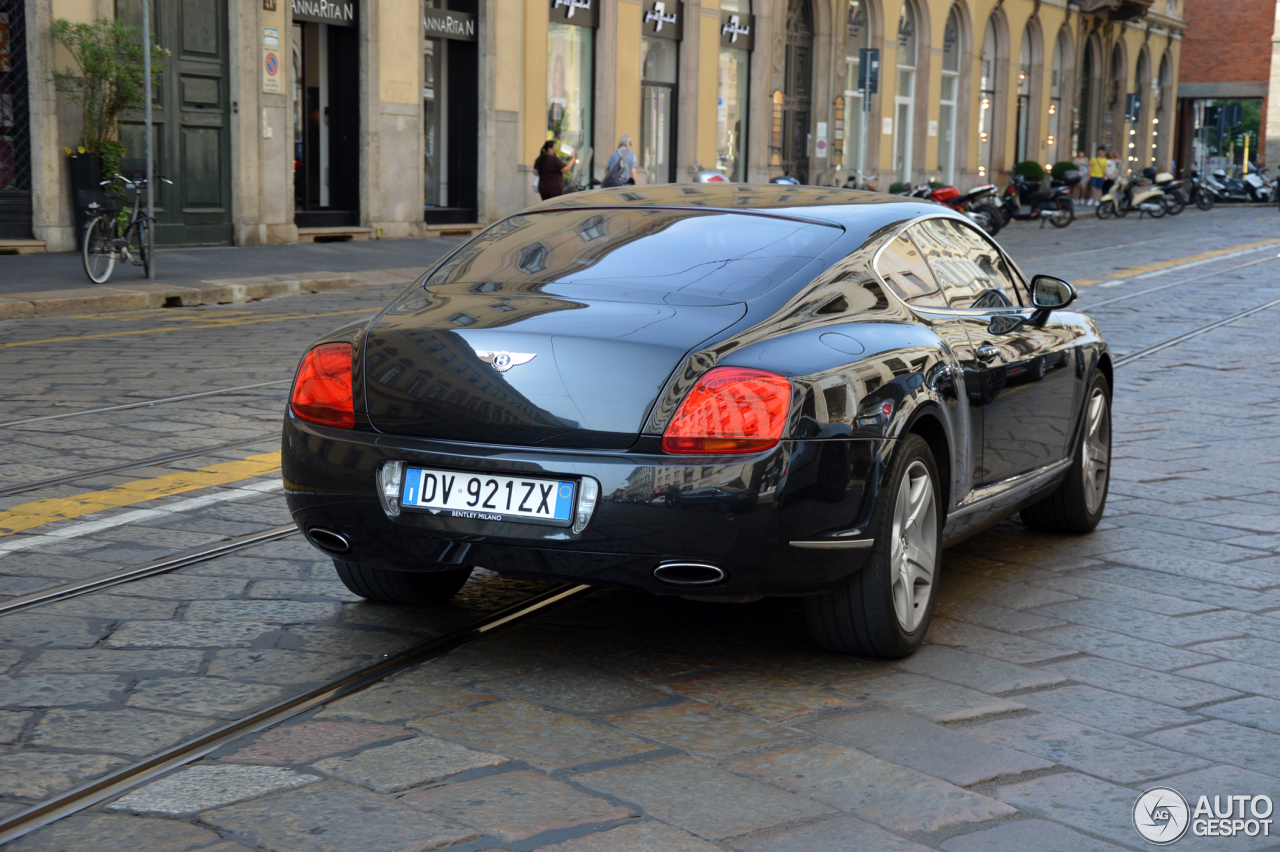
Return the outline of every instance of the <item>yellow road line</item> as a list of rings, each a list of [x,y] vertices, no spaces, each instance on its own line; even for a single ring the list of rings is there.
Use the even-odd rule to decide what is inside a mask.
[[[350,310],[307,314],[293,314],[284,316],[253,319],[234,318],[235,321],[206,322],[202,324],[181,325],[149,329],[109,332],[79,336],[72,336],[38,340],[12,342],[0,344],[0,349],[51,343],[80,341],[96,339],[190,330],[196,329],[235,327],[243,325],[362,313],[369,314],[381,309],[362,308]]]
[[[57,521],[71,519],[110,509],[134,505],[159,498],[263,476],[281,468],[279,451],[250,456],[242,460],[221,463],[192,471],[184,471],[129,483],[100,491],[88,492],[67,498],[52,498],[19,505],[0,513],[0,537]]]
[[[1280,246],[1280,241],[1268,240],[1253,243],[1237,245],[1184,257],[1165,260],[1141,266],[1116,271],[1115,275],[1104,279],[1077,281],[1071,282],[1077,286],[1088,286],[1110,280],[1126,279],[1182,265],[1211,259],[1225,255],[1272,246]]]

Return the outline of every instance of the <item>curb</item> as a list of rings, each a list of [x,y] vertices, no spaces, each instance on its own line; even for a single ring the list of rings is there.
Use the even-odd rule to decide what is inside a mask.
[[[143,284],[78,288],[37,293],[23,293],[0,296],[0,320],[37,318],[83,314],[93,314],[175,307],[246,303],[271,297],[315,293],[361,286],[408,285],[421,274],[421,269],[385,269],[339,275],[327,273],[311,273],[307,276],[267,276],[238,279],[213,280],[190,285]]]

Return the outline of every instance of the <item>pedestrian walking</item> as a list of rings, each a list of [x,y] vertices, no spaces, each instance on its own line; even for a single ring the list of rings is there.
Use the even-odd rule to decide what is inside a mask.
[[[1089,169],[1089,160],[1083,150],[1077,150],[1073,159],[1075,169],[1082,175],[1088,175]],[[1073,189],[1075,200],[1085,205],[1088,201],[1088,196],[1090,188],[1088,182],[1081,180]]]
[[[533,167],[538,180],[537,189],[543,201],[564,194],[564,175],[572,170],[577,160],[576,152],[566,164],[555,152],[558,144],[555,140],[547,140],[543,145]]]
[[[1108,162],[1105,147],[1099,146],[1094,157],[1089,160],[1089,170],[1091,201],[1092,205],[1097,205],[1105,191],[1104,186],[1108,166]]]
[[[625,134],[620,137],[617,149],[611,155],[606,166],[606,174],[600,186],[607,188],[628,185],[636,185],[637,162],[635,154],[631,148],[632,138],[629,134]]]

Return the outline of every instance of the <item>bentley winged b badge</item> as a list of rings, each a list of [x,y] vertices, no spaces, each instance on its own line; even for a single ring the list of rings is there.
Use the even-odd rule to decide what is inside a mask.
[[[522,365],[532,360],[536,354],[508,352],[498,352],[478,350],[474,350],[477,356],[483,361],[490,364],[500,373],[504,373],[513,367]]]

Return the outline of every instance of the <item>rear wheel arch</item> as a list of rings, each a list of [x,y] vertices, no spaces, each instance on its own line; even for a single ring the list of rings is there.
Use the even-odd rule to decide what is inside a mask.
[[[930,405],[921,408],[915,414],[903,434],[915,434],[920,436],[927,444],[933,456],[939,475],[941,495],[941,506],[945,515],[950,505],[950,488],[953,476],[951,447],[949,437],[940,415],[934,406]]]
[[[1114,382],[1114,367],[1109,353],[1103,352],[1100,358],[1097,367],[1103,374],[1107,381],[1109,387],[1114,394],[1115,383]]]

